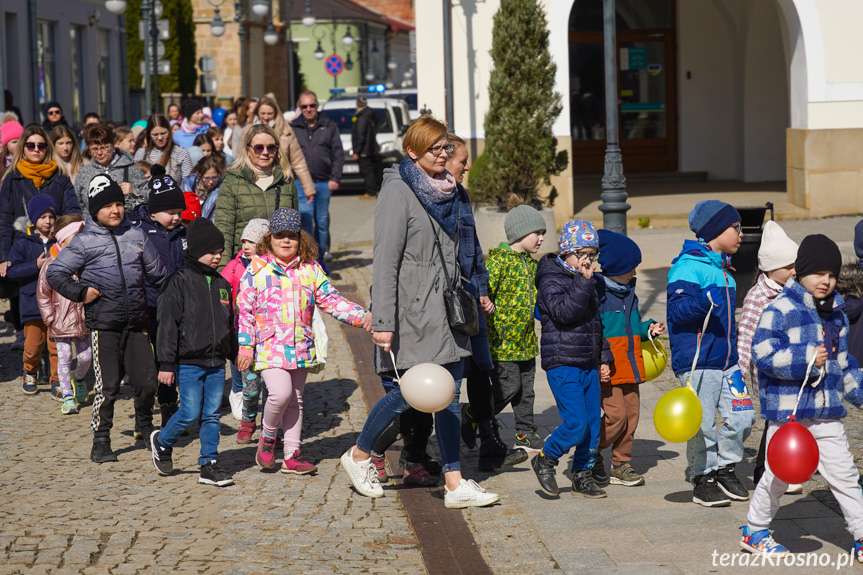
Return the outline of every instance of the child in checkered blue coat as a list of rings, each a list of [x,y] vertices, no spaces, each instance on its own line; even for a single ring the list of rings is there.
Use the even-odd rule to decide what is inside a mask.
[[[848,351],[848,321],[842,296],[834,291],[843,258],[836,244],[822,234],[805,237],[800,246],[795,264],[797,279],[789,279],[782,292],[761,315],[752,345],[753,360],[758,370],[761,416],[768,421],[767,438],[768,451],[774,433],[796,412],[796,420],[810,431],[817,442],[820,454],[818,470],[827,482],[843,513],[849,530],[855,539],[855,556],[863,563],[863,494],[858,484],[858,474],[841,419],[847,415],[843,399],[863,409],[863,372]],[[741,542],[743,549],[774,555],[788,554],[788,550],[773,540],[768,529],[788,484],[774,475],[769,462],[753,494]]]

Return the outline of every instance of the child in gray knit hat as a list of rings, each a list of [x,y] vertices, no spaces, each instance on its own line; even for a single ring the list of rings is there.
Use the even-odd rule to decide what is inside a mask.
[[[542,440],[538,435],[533,412],[534,400],[535,359],[539,351],[534,325],[534,315],[537,293],[535,282],[537,263],[532,256],[540,250],[546,230],[546,222],[537,210],[527,205],[518,205],[509,212],[504,223],[507,241],[490,250],[486,265],[489,273],[488,294],[495,307],[494,313],[487,318],[489,344],[496,374],[493,378],[494,406],[493,417],[511,403],[514,412],[516,432],[514,446],[529,452],[538,451],[542,446]],[[469,405],[463,409],[463,424],[482,424],[482,417]]]

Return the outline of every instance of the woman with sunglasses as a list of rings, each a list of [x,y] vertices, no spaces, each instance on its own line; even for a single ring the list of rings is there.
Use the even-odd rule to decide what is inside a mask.
[[[124,195],[125,210],[129,212],[138,206],[146,203],[149,195],[149,188],[147,180],[142,171],[137,166],[131,154],[120,148],[116,147],[116,136],[113,130],[104,125],[100,124],[94,126],[87,131],[86,142],[92,161],[82,168],[75,183],[75,189],[81,208],[86,210],[88,206],[88,192],[90,181],[99,174],[105,174],[120,185]]]
[[[166,168],[166,173],[176,181],[181,182],[192,172],[193,164],[190,156],[187,150],[181,146],[175,144],[172,138],[172,127],[167,117],[161,114],[154,114],[147,119],[147,126],[144,132],[144,145],[137,150],[134,157],[135,161],[145,160],[153,164],[160,164]]]
[[[215,208],[215,223],[225,236],[224,253],[234,255],[240,249],[242,232],[250,220],[257,218],[269,219],[277,208],[298,208],[298,199],[290,174],[290,167],[285,156],[281,152],[276,133],[269,126],[258,124],[252,126],[244,133],[242,141],[235,151],[238,155],[228,170],[221,186]],[[225,258],[220,266],[221,271],[231,258]]]
[[[68,127],[68,123],[64,116],[62,109],[59,103],[55,101],[50,101],[45,108],[46,119],[43,121],[42,126],[45,131],[50,134],[52,130],[58,126],[64,126]]]
[[[460,428],[459,395],[464,360],[471,355],[470,336],[449,327],[443,288],[450,282],[458,287],[465,283],[459,262],[461,197],[457,192],[455,179],[444,167],[454,148],[447,138],[447,125],[426,114],[412,124],[402,140],[406,158],[399,166],[386,169],[374,219],[374,240],[372,310],[373,340],[376,345],[376,365],[379,373],[393,374],[392,356],[399,374],[420,363],[434,363],[448,370],[455,381],[455,396],[447,408],[435,414],[435,428],[445,481],[444,502],[446,508],[485,507],[500,500],[497,494],[487,492],[475,482],[463,478],[460,465]],[[341,457],[341,464],[359,493],[369,497],[383,497],[371,453],[375,442],[395,418],[409,407],[397,386],[384,396],[372,409],[355,445]]]
[[[24,129],[13,157],[12,167],[4,173],[0,187],[0,277],[5,277],[9,253],[14,239],[20,232],[15,227],[21,218],[26,225],[29,215],[26,211],[27,204],[36,194],[47,194],[53,199],[57,209],[56,216],[72,213],[82,213],[73,186],[62,165],[57,163],[53,145],[48,135],[41,126],[32,123]]]

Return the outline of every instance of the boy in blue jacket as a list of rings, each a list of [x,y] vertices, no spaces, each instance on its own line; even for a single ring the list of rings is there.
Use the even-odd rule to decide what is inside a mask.
[[[185,207],[184,194],[172,177],[165,174],[165,168],[158,164],[152,168],[153,178],[148,182],[149,190],[147,205],[140,205],[131,212],[130,219],[133,225],[141,230],[155,248],[169,276],[175,273],[183,264],[183,254],[187,244],[186,237],[186,229],[181,220],[181,215]],[[145,287],[149,322],[149,337],[156,355],[156,365],[162,360],[158,355],[157,338],[158,331],[157,306],[159,291],[153,284],[147,283]],[[158,383],[156,399],[160,408],[162,427],[166,425],[171,416],[178,410],[178,392],[176,386],[168,386]],[[134,437],[141,438],[141,432],[136,428]]]
[[[110,434],[113,424],[114,405],[123,375],[128,372],[135,399],[135,423],[145,439],[153,432],[152,416],[156,387],[156,367],[147,331],[148,323],[145,289],[145,281],[161,287],[167,275],[156,250],[141,230],[132,226],[125,212],[124,195],[119,185],[106,174],[99,174],[91,180],[88,190],[88,215],[83,233],[77,235],[48,268],[45,277],[52,288],[70,301],[84,303],[86,325],[90,331],[95,379],[92,428],[94,435],[90,457],[95,463],[116,462],[118,456],[111,450]]]
[[[555,476],[555,468],[561,458],[575,446],[572,467],[572,494],[592,498],[606,498],[606,492],[597,486],[592,475],[600,439],[600,397],[599,364],[613,362],[613,357],[603,338],[597,293],[592,275],[598,255],[598,236],[593,224],[589,221],[578,220],[565,223],[560,233],[559,254],[549,254],[540,260],[536,274],[537,300],[542,326],[540,349],[542,367],[545,371],[563,422],[553,431],[531,463],[544,493],[557,497],[559,492]]]
[[[863,494],[858,484],[858,474],[842,421],[847,414],[843,399],[863,409],[863,373],[854,357],[848,353],[848,321],[842,296],[834,291],[843,259],[837,245],[824,235],[809,235],[800,244],[795,265],[797,277],[788,280],[781,294],[762,313],[753,341],[753,359],[758,371],[761,416],[768,421],[767,445],[781,425],[790,420],[796,406],[795,420],[809,430],[817,442],[820,455],[818,469],[840,506],[849,531],[855,539],[854,554],[863,563]],[[766,469],[754,491],[741,541],[742,549],[771,556],[786,555],[788,550],[773,540],[768,529],[788,485],[773,474],[768,460]]]
[[[50,237],[56,214],[56,204],[51,196],[44,194],[36,194],[27,205],[28,221],[23,218],[15,223],[15,227],[21,234],[17,236],[9,253],[8,278],[20,284],[20,315],[25,337],[23,356],[24,371],[23,378],[23,393],[30,395],[37,394],[37,374],[43,352],[47,342],[50,355],[51,389],[52,398],[63,402],[63,395],[60,389],[57,368],[57,352],[55,343],[49,336],[48,329],[42,318],[36,297],[37,284],[40,270],[49,256],[48,250],[54,242]]]
[[[747,501],[750,495],[735,474],[735,465],[743,459],[743,443],[750,433],[754,420],[754,409],[738,366],[735,319],[736,283],[731,275],[730,256],[738,251],[742,236],[739,214],[731,205],[715,200],[706,200],[697,203],[689,216],[689,225],[698,240],[686,240],[668,275],[667,296],[667,314],[673,371],[685,386],[692,370],[690,385],[701,401],[703,413],[701,428],[687,444],[687,455],[691,480],[694,485],[693,502],[707,507],[728,506],[732,500]],[[723,420],[722,425],[717,431],[714,412],[718,409]]]

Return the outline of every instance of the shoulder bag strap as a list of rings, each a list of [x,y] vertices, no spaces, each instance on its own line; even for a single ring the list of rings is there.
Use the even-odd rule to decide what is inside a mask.
[[[442,249],[439,239],[438,231],[435,227],[434,222],[430,214],[426,211],[428,217],[435,237],[435,242],[442,266],[446,282],[452,290],[455,286],[448,274]]]

